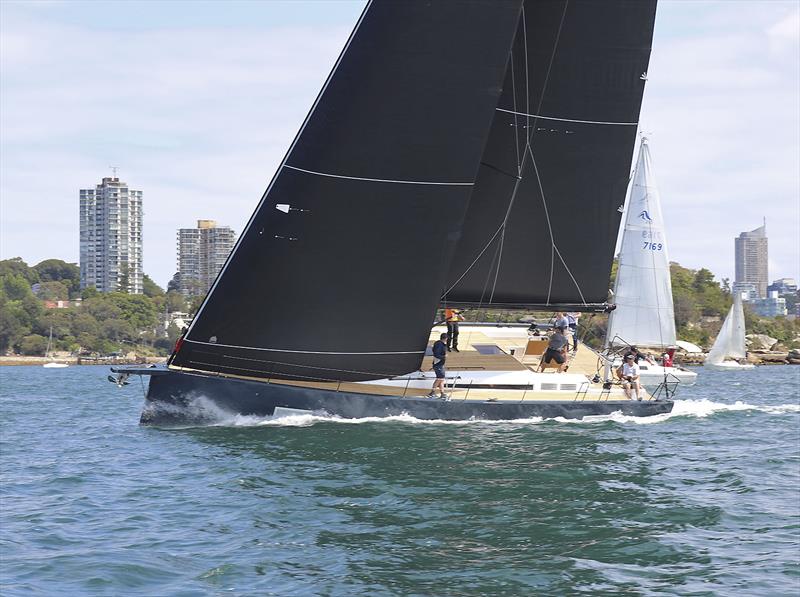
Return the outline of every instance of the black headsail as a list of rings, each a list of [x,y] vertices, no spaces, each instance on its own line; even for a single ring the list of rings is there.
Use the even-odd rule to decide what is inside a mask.
[[[651,45],[656,6],[656,0],[549,0],[525,2],[500,99],[460,239],[450,267],[443,302],[449,305],[593,310],[602,308],[607,299],[609,273],[621,215],[616,209],[624,202]]]
[[[214,372],[265,378],[367,380],[414,371],[420,365],[447,268],[472,189],[499,98],[508,59],[520,15],[522,0],[418,1],[375,1],[369,3],[307,118],[228,261],[198,313],[170,365]]]

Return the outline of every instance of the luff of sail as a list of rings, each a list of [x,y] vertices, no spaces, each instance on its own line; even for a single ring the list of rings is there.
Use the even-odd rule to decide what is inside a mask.
[[[525,3],[500,99],[462,232],[450,269],[442,301],[448,305],[518,308],[567,307],[577,310],[589,310],[606,306],[608,278],[619,225],[618,206],[624,202],[650,53],[656,6],[655,0],[573,0]]]
[[[708,355],[706,362],[713,364],[720,364],[727,358],[739,359],[746,357],[745,333],[745,324],[743,308],[741,298],[735,293],[732,306]]]
[[[614,302],[617,307],[611,314],[606,338],[609,345],[633,344],[666,347],[675,345],[676,335],[668,251],[660,200],[655,178],[647,139],[643,137],[633,179],[626,213],[614,292]]]
[[[309,380],[368,380],[411,372],[420,367],[452,248],[457,239],[499,96],[523,0],[464,2],[370,2],[367,7],[289,151],[171,362],[170,366],[260,378],[276,377]]]

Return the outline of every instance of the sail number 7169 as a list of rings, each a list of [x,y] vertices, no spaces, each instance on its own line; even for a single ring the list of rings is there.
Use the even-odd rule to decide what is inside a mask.
[[[664,248],[662,243],[657,243],[646,241],[644,243],[643,249],[649,249],[653,251],[660,251]]]

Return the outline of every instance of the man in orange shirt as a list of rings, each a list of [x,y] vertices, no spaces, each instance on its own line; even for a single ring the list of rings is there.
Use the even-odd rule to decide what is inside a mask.
[[[447,328],[447,348],[448,352],[452,351],[459,352],[458,345],[459,323],[463,318],[458,309],[449,309],[445,309],[445,316]]]

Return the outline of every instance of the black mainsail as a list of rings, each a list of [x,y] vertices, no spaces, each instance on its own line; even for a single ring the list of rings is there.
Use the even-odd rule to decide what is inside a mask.
[[[448,267],[470,197],[502,89],[508,58],[519,22],[522,1],[471,0],[467,2],[370,1],[288,153],[170,363],[174,367],[252,377],[309,380],[370,380],[409,372],[419,368]]]
[[[607,299],[609,273],[621,214],[616,210],[624,201],[650,52],[656,9],[656,0],[548,0],[525,2],[501,94],[460,239],[452,260],[442,300],[446,305],[506,308],[542,308],[601,309]]]

